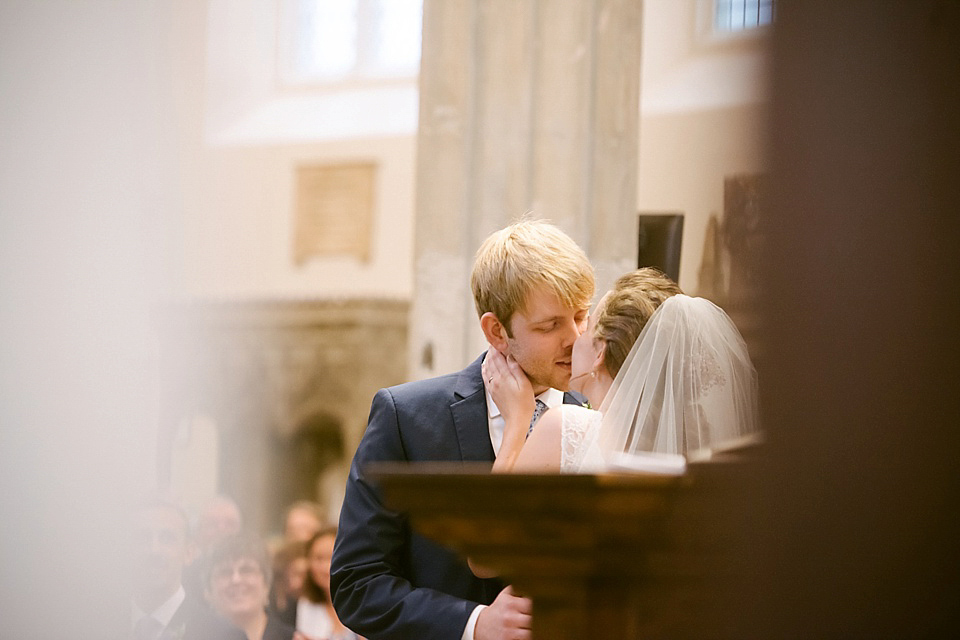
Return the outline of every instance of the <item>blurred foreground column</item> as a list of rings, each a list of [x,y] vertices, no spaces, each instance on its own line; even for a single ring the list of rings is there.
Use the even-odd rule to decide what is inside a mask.
[[[129,637],[130,607],[126,558],[130,501],[154,483],[158,393],[158,363],[153,311],[170,277],[163,259],[171,233],[168,224],[181,201],[178,192],[169,32],[171,3],[166,0],[147,2],[98,2],[10,0],[0,3],[0,233],[0,616],[3,638],[65,638],[99,640]]]
[[[483,238],[529,211],[555,222],[583,246],[598,269],[598,290],[603,290],[616,276],[632,267],[635,259],[637,152],[639,108],[641,0],[425,0],[418,147],[414,306],[411,319],[411,375],[420,378],[460,369],[484,349],[468,284],[474,254]]]
[[[748,588],[755,591],[758,610],[742,613],[743,637],[827,638],[848,637],[944,637],[956,633],[960,595],[960,472],[960,350],[958,344],[960,253],[960,2],[928,0],[911,2],[779,2],[775,29],[772,130],[775,189],[769,229],[763,321],[768,332],[769,365],[760,377],[770,439],[769,459],[758,477],[764,505],[742,527],[756,542],[756,574]]]

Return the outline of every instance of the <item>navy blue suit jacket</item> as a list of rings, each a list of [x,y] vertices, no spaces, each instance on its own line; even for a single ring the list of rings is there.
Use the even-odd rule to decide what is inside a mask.
[[[497,579],[477,579],[463,560],[447,549],[411,531],[405,515],[385,509],[376,488],[363,476],[365,464],[376,461],[493,461],[495,456],[489,435],[485,392],[481,375],[482,356],[461,372],[379,390],[374,398],[366,430],[351,465],[331,567],[331,589],[335,608],[343,624],[370,640],[459,640],[472,610],[479,604],[490,604],[504,585]],[[577,396],[567,393],[564,402],[581,403]]]

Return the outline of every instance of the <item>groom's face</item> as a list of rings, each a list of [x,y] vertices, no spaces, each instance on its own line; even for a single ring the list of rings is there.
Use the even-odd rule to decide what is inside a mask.
[[[588,313],[588,308],[573,308],[566,306],[551,290],[539,288],[531,291],[528,295],[524,309],[515,312],[510,321],[512,336],[507,338],[507,354],[512,356],[525,372],[537,394],[550,387],[566,390],[570,381],[572,351],[573,345],[585,326]]]

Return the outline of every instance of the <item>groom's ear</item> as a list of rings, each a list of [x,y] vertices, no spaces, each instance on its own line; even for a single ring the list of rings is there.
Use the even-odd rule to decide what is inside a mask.
[[[500,321],[492,312],[485,312],[480,319],[481,328],[488,343],[502,353],[506,353],[507,343],[507,335],[505,326]]]

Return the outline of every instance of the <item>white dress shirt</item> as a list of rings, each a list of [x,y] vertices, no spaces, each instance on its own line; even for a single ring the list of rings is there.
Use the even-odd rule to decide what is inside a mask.
[[[488,424],[491,442],[494,451],[497,455],[501,447],[505,425],[505,421],[499,409],[493,400],[489,392],[486,393]],[[535,397],[546,405],[548,409],[558,406],[563,403],[564,393],[556,389],[550,388]],[[486,605],[478,605],[472,612],[460,640],[474,640],[474,634],[477,618]]]
[[[504,419],[499,409],[493,400],[489,392],[486,393],[488,424],[491,442],[495,454],[498,454],[501,447],[505,425]],[[563,392],[550,388],[535,397],[544,403],[548,409],[553,408],[562,404],[564,396]]]

